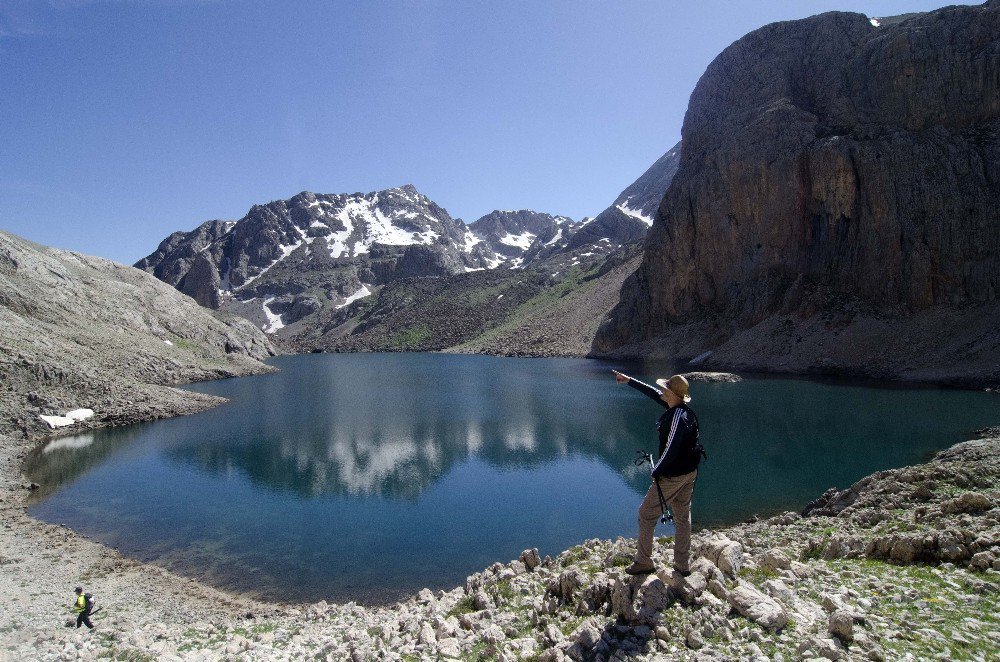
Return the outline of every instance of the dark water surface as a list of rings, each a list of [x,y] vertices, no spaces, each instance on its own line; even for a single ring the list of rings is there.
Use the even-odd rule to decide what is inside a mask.
[[[30,458],[25,472],[43,487],[29,514],[45,521],[61,523],[133,556],[222,587],[281,600],[388,602],[425,587],[450,588],[494,561],[508,561],[530,546],[551,555],[591,537],[635,536],[635,510],[650,479],[631,463],[638,447],[656,452],[655,422],[661,409],[633,389],[615,384],[605,362],[569,359],[518,359],[438,354],[291,355],[274,359],[279,374],[198,384],[192,390],[226,396],[231,403],[201,414],[56,440]],[[800,508],[830,486],[844,487],[872,471],[919,462],[934,451],[968,438],[974,429],[1000,423],[1000,397],[980,392],[873,387],[781,379],[755,379],[736,384],[693,384],[692,392],[709,458],[698,479],[693,513],[696,527],[736,522],[748,516]],[[635,375],[652,379],[669,370],[648,366],[624,366]]]

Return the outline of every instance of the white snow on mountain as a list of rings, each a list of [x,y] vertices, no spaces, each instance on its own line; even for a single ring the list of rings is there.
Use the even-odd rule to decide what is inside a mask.
[[[470,252],[475,245],[483,242],[483,239],[477,236],[466,227],[465,230],[463,252]]]
[[[398,226],[377,207],[380,198],[376,195],[371,199],[357,198],[349,200],[336,214],[336,218],[342,222],[345,229],[327,236],[327,241],[332,258],[356,256],[368,252],[373,244],[401,246],[417,244],[432,244],[440,235],[432,230],[408,230]],[[396,209],[391,216],[410,220],[420,218],[420,213]],[[353,243],[348,253],[347,241],[354,233],[356,228],[360,229],[361,237]]]
[[[347,306],[357,300],[371,295],[373,293],[366,284],[362,284],[360,289],[349,296],[345,298],[344,302],[336,306],[335,308],[339,309]]]
[[[238,289],[244,288],[286,258],[303,244],[312,242],[313,238],[307,238],[302,231],[296,228],[302,237],[299,241],[293,244],[285,245],[283,244],[278,246],[280,254],[278,257],[256,274],[247,279]],[[228,282],[228,271],[226,277]]]
[[[635,210],[628,206],[629,200],[616,206],[618,209],[628,216],[635,218],[649,226],[653,226],[653,219],[650,217],[643,214],[641,210]]]
[[[517,235],[509,233],[499,239],[499,242],[511,246],[519,248],[526,251],[537,236],[529,232],[525,232],[521,234]]]
[[[269,297],[264,300],[262,305],[264,313],[268,321],[267,325],[262,326],[264,333],[273,334],[285,326],[280,315],[274,314],[269,308],[269,304],[277,297]]]
[[[544,244],[547,246],[550,246],[556,243],[562,239],[563,235],[563,229],[560,225],[557,230],[556,234],[548,241]]]

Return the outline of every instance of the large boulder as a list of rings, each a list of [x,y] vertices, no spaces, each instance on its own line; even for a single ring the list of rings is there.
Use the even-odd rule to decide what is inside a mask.
[[[779,630],[787,624],[788,618],[785,609],[776,601],[746,582],[739,582],[737,586],[728,592],[729,603],[743,616],[770,630]]]

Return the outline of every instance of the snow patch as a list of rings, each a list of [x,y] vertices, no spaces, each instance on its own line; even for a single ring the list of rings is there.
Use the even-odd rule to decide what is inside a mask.
[[[51,429],[68,426],[87,419],[95,415],[92,409],[82,408],[70,411],[63,415],[39,415],[39,418],[48,424]]]
[[[640,221],[649,226],[653,226],[653,219],[645,215],[639,210],[633,209],[627,205],[632,200],[630,199],[616,206],[619,210],[628,216],[635,218]]]
[[[879,19],[873,17],[871,18],[870,19],[870,24],[875,27],[880,27],[881,23]]]
[[[467,228],[465,230],[463,251],[469,253],[475,245],[483,242],[483,239],[479,237]]]
[[[346,298],[343,303],[334,307],[337,309],[343,308],[349,305],[355,301],[365,297],[370,296],[372,292],[367,285],[363,284],[362,283],[361,288]]]
[[[331,251],[331,257],[356,256],[368,252],[372,244],[400,246],[419,244],[432,244],[439,238],[439,234],[429,229],[412,231],[401,228],[394,224],[391,218],[378,209],[378,195],[371,200],[354,198],[348,201],[335,216],[345,225],[345,230],[328,236],[327,241]],[[390,215],[395,218],[417,219],[423,215],[416,212],[395,209]],[[360,231],[360,239],[354,243],[349,256],[347,240],[355,232],[356,226]]]
[[[49,425],[51,429],[68,426],[74,424],[76,421],[67,417],[55,415],[39,415],[39,418]]]
[[[516,235],[509,233],[499,239],[499,242],[511,246],[519,248],[523,250],[527,250],[535,238],[535,235],[529,232],[525,232],[519,235]]]
[[[298,242],[288,245],[280,245],[278,247],[280,254],[277,258],[255,275],[251,277],[241,285],[238,289],[244,288],[261,276],[287,257],[304,243],[307,243],[302,230],[296,227],[295,229],[303,236]],[[228,281],[228,273],[227,278]]]
[[[273,314],[268,306],[276,297],[272,296],[264,300],[262,305],[263,311],[268,321],[268,325],[263,325],[262,328],[265,333],[272,334],[276,332],[285,326],[280,315]]]

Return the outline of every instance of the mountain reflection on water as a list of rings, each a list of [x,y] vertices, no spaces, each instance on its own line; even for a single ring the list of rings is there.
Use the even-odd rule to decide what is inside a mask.
[[[632,463],[636,449],[655,450],[658,406],[626,386],[616,386],[605,362],[559,359],[520,359],[432,354],[278,356],[279,374],[195,384],[190,389],[230,397],[230,403],[201,414],[56,440],[28,458],[24,472],[41,485],[30,508],[33,516],[70,525],[135,556],[232,588],[282,599],[353,599],[384,603],[425,586],[450,587],[494,560],[508,560],[530,545],[552,554],[589,537],[634,536],[635,506],[648,485],[648,473]],[[932,389],[888,389],[787,380],[754,380],[736,384],[693,384],[693,395],[710,459],[699,476],[694,512],[696,527],[736,521],[749,515],[799,507],[832,485],[845,486],[872,471],[919,461],[927,453],[966,438],[971,429],[997,423],[996,395]],[[657,366],[628,366],[631,373],[652,377],[669,371]]]

